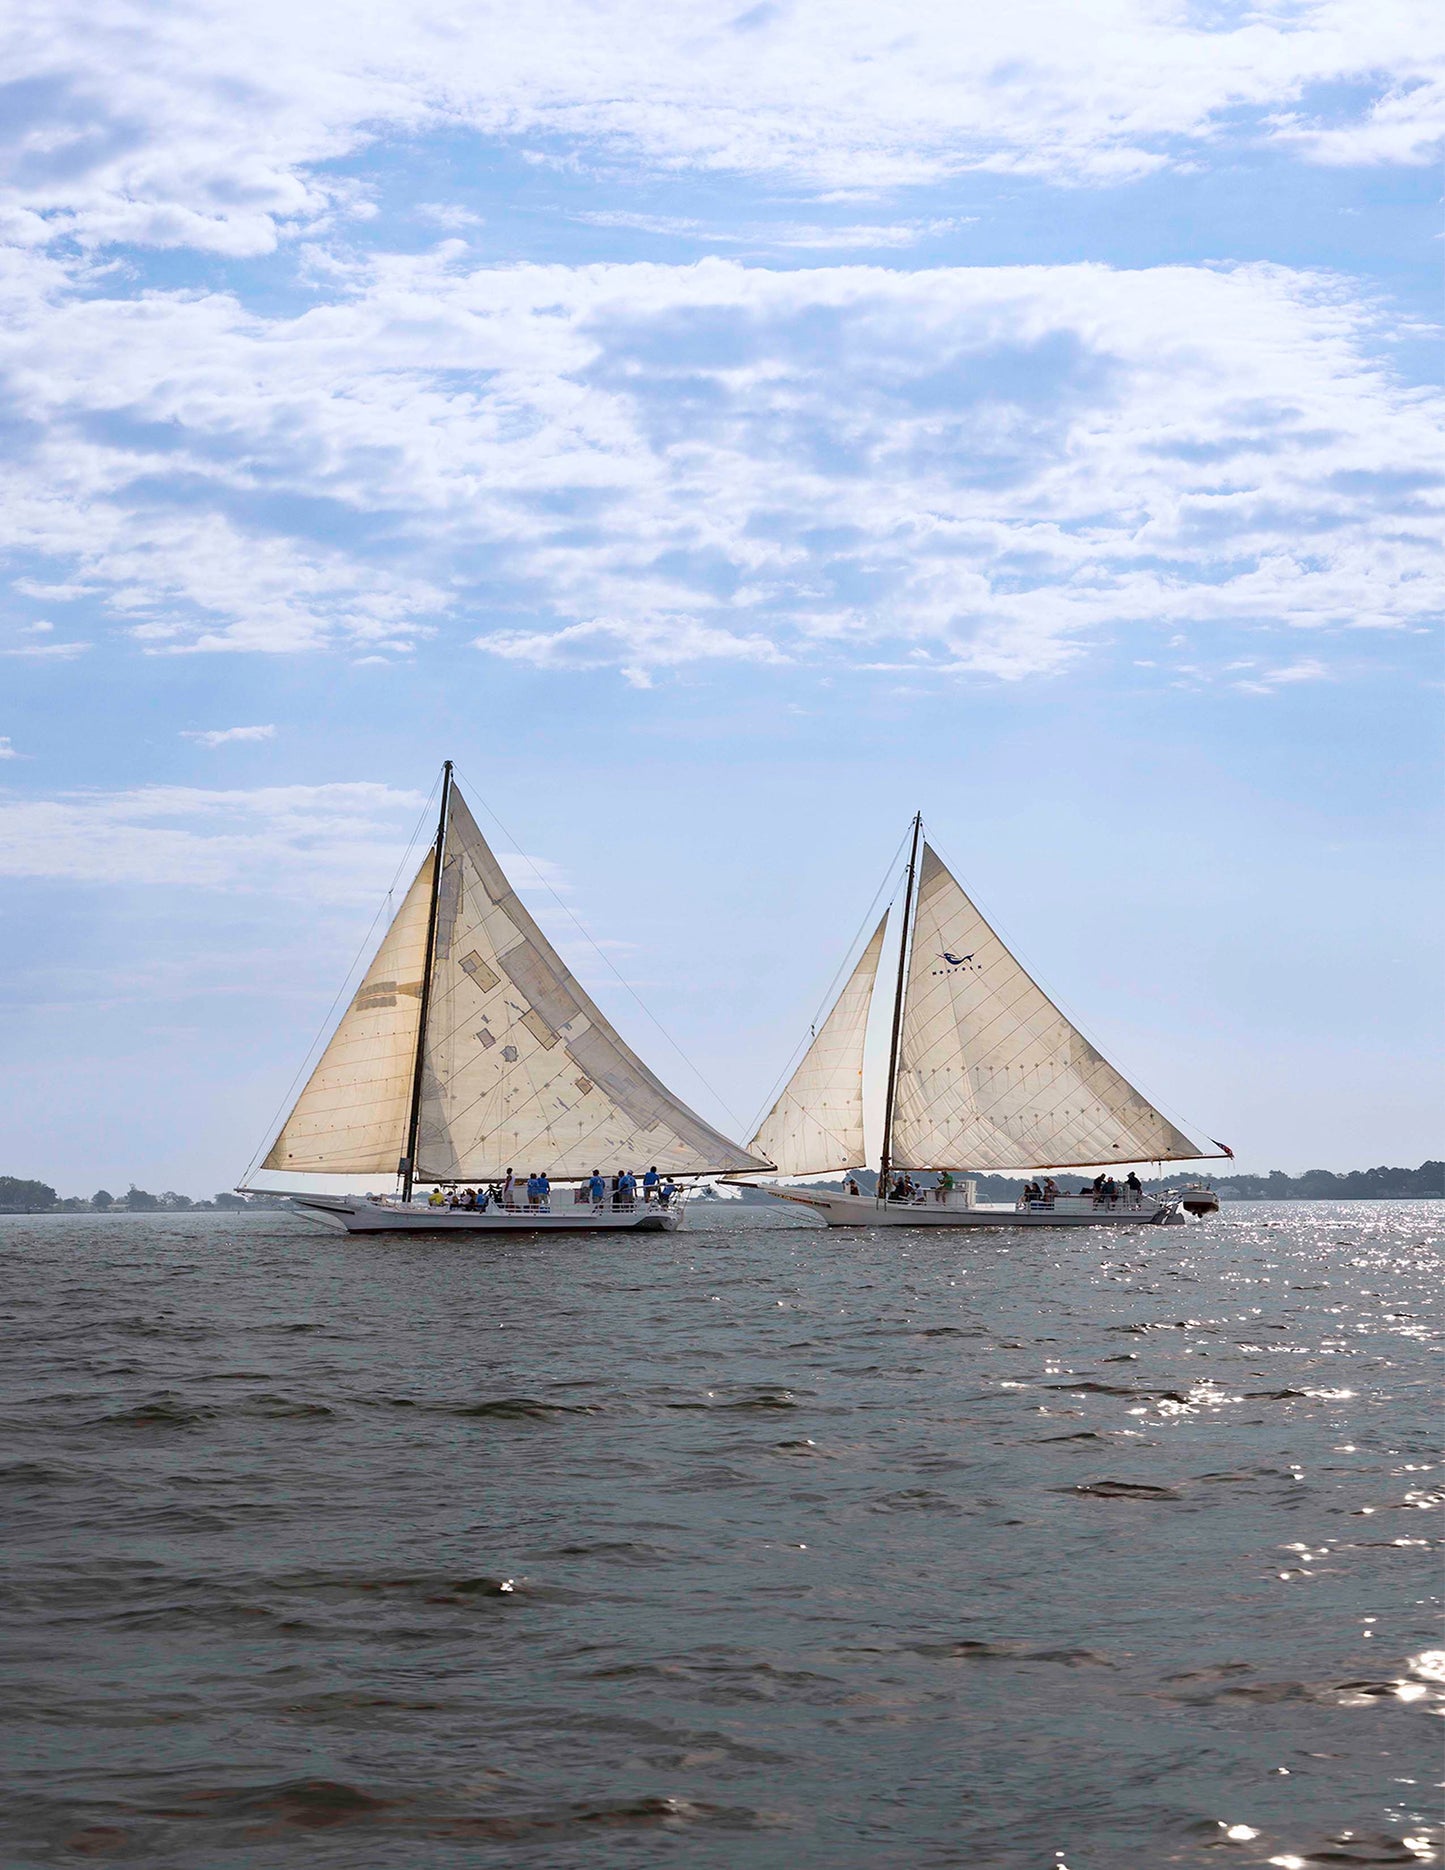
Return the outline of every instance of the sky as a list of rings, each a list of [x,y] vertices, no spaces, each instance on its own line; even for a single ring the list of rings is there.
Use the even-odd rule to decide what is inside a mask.
[[[1445,115],[1445,28],[1428,0],[1016,0],[1010,8],[553,0],[545,7],[382,0],[295,6],[35,1],[6,15],[0,199],[0,942],[4,943],[0,1169],[62,1188],[227,1189],[264,1143],[349,971],[378,939],[393,884],[446,757],[529,905],[632,1044],[712,1122],[746,1136],[885,878],[912,812],[1031,969],[1113,1061],[1185,1127],[1230,1142],[1242,1170],[1349,1168],[1445,1155],[1439,986],[1441,737],[1438,148]]]

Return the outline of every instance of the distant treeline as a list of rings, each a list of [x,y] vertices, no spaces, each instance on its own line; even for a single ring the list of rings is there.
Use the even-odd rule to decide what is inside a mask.
[[[1277,1170],[1265,1175],[1210,1176],[1185,1164],[1176,1175],[1144,1182],[1149,1191],[1182,1185],[1195,1178],[1208,1182],[1224,1200],[1320,1200],[1399,1199],[1445,1197],[1445,1162],[1430,1159],[1416,1169],[1384,1167],[1340,1173],[1315,1169],[1293,1177]],[[986,1202],[1013,1201],[1020,1196],[1025,1179],[978,1173],[975,1177],[979,1199]],[[1056,1177],[1062,1188],[1084,1187],[1090,1178],[1060,1171]],[[872,1194],[876,1189],[876,1175],[862,1171],[855,1177],[862,1192]],[[914,1179],[931,1187],[935,1177],[921,1174]],[[841,1188],[841,1181],[818,1186]]]
[[[102,1188],[89,1197],[60,1197],[55,1189],[42,1181],[0,1175],[0,1212],[163,1212],[270,1209],[289,1205],[283,1197],[261,1194],[244,1196],[222,1191],[209,1200],[197,1200],[170,1190],[157,1195],[132,1185],[120,1196]]]
[[[1293,1177],[1276,1170],[1264,1175],[1203,1176],[1224,1200],[1367,1200],[1445,1197],[1445,1162],[1430,1159],[1415,1169],[1382,1167],[1340,1173],[1315,1169]],[[288,1207],[286,1197],[262,1193],[244,1195],[221,1191],[209,1200],[197,1200],[170,1190],[157,1195],[131,1185],[122,1196],[101,1188],[89,1197],[60,1197],[54,1188],[40,1181],[0,1175],[0,1212],[136,1212],[232,1211]],[[1024,1179],[981,1173],[974,1178],[982,1201],[1014,1201],[1021,1195]],[[1145,1181],[1148,1190],[1181,1185],[1193,1177],[1186,1172],[1158,1181]],[[855,1177],[863,1193],[875,1193],[876,1175],[863,1170]],[[1057,1179],[1063,1187],[1084,1186],[1087,1179],[1061,1172]],[[745,1189],[740,1192],[745,1201],[767,1200],[765,1195]],[[815,1184],[822,1188],[842,1188],[840,1180]],[[917,1182],[932,1186],[932,1175],[918,1175]]]
[[[1208,1178],[1221,1198],[1247,1200],[1337,1200],[1430,1198],[1445,1196],[1445,1162],[1430,1159],[1415,1169],[1382,1166],[1340,1174],[1318,1168],[1293,1177],[1276,1170],[1265,1176],[1229,1174]]]

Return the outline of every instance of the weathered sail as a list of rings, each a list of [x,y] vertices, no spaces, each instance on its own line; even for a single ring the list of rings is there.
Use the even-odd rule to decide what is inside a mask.
[[[454,791],[440,889],[423,1066],[416,1174],[421,1181],[479,1180],[543,1169],[559,1179],[587,1176],[594,1168],[648,1167],[670,1174],[712,1173],[769,1166],[713,1129],[676,1098],[630,1050],[571,974],[512,890],[460,795]]]
[[[263,1169],[391,1176],[405,1151],[416,1056],[421,993],[435,856],[429,851],[360,986],[264,1162]]]
[[[1196,1158],[1205,1153],[1120,1076],[1059,1011],[1016,961],[932,849],[924,845],[904,1008],[891,1153],[895,1168],[1005,1170]]]
[[[866,1029],[887,919],[885,914],[834,1005],[777,1101],[748,1146],[786,1175],[804,1175],[861,1166],[865,1161],[862,1080]]]

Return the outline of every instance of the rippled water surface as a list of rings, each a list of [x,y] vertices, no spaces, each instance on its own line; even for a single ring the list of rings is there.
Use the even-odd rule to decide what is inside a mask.
[[[1,1219],[8,1347],[3,1366],[4,1864],[111,1861],[152,1866],[622,1866],[1148,1870],[1155,1866],[1429,1863],[1441,1687],[1433,1420],[1441,1204],[1236,1205],[1187,1230],[979,1237],[823,1231],[785,1210],[696,1210],[682,1234],[570,1243],[349,1240],[285,1215]]]

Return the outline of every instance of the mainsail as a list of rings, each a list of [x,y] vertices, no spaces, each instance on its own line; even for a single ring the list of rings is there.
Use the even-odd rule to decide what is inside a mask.
[[[416,1173],[421,1180],[470,1180],[501,1176],[508,1167],[543,1168],[558,1178],[585,1176],[600,1165],[656,1166],[662,1173],[692,1174],[767,1167],[759,1158],[723,1137],[672,1094],[636,1057],[571,974],[511,888],[463,801],[454,793],[440,890],[430,1006],[425,1039]]]
[[[647,1167],[675,1175],[766,1169],[767,1162],[723,1137],[671,1093],[634,1054],[577,982],[515,895],[459,793],[452,786],[444,809],[440,875],[432,849],[350,1007],[265,1161],[266,1169],[389,1175],[406,1156],[415,1115],[414,1177],[423,1181],[478,1181],[541,1169],[560,1180],[587,1176],[594,1168]],[[435,909],[435,928],[427,970],[427,927]]]
[[[924,844],[905,993],[889,1155],[893,1168],[1007,1170],[1198,1158],[1206,1154],[1155,1108],[1097,1052],[1024,971],[931,848]]]
[[[797,1176],[862,1166],[865,1161],[862,1077],[866,1029],[887,919],[886,912],[829,1014],[784,1089],[748,1146],[785,1174]]]

